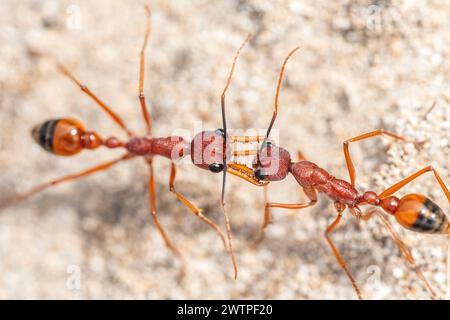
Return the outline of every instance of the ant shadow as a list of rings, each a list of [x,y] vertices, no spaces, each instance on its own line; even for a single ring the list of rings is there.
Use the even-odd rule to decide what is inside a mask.
[[[338,283],[343,286],[351,287],[349,280],[335,258],[324,236],[325,229],[335,217],[333,204],[325,199],[319,199],[317,206],[313,208],[307,208],[311,211],[306,217],[301,215],[288,217],[282,217],[283,213],[279,211],[272,211],[272,223],[268,227],[264,241],[257,246],[256,250],[264,250],[269,252],[273,258],[271,269],[281,268],[286,269],[286,274],[297,274],[299,266],[314,266],[320,277],[329,282]],[[386,235],[378,236],[378,240],[361,236],[362,231],[371,227],[365,222],[358,223],[349,213],[345,211],[344,218],[339,227],[330,235],[352,273],[361,285],[370,277],[369,266],[383,266],[383,258],[379,253],[390,238]],[[243,225],[240,229],[235,228],[235,235],[246,239],[245,241],[250,245],[254,243],[258,230],[255,226]],[[275,224],[279,224],[277,228],[283,228],[283,236],[270,234],[269,229]],[[303,235],[299,238],[292,236],[294,232]],[[294,261],[295,265],[285,264],[287,260]],[[303,223],[308,223],[309,227],[304,227]],[[306,220],[315,219],[312,223]],[[263,210],[261,205],[261,220]],[[369,230],[372,234],[375,230]],[[248,237],[249,233],[254,237]]]
[[[100,255],[109,265],[101,276],[110,282],[120,284],[120,280],[114,267],[121,257],[112,247],[121,246],[121,252],[129,252],[132,257],[148,257],[148,239],[152,240],[160,237],[150,216],[146,181],[136,170],[131,180],[138,182],[131,184],[115,185],[111,188],[105,188],[105,180],[76,181],[72,184],[69,192],[55,195],[47,192],[39,196],[31,205],[39,208],[39,213],[44,215],[58,204],[75,209],[78,229],[81,235],[83,255],[83,270],[92,274],[89,267],[92,257]],[[269,234],[256,250],[267,250],[273,258],[272,265],[281,264],[281,268],[286,267],[282,264],[289,259],[303,265],[313,265],[318,269],[319,275],[343,286],[349,285],[348,280],[336,261],[323,235],[324,230],[334,217],[334,212],[328,200],[320,199],[317,206],[311,209],[309,217],[296,216],[292,217],[296,232],[308,235],[300,240],[295,237],[273,237]],[[357,279],[364,279],[368,277],[367,268],[372,265],[382,265],[379,254],[374,250],[369,250],[376,246],[381,249],[384,243],[358,238],[361,228],[370,228],[366,225],[360,225],[347,214],[341,226],[331,235],[351,270]],[[164,177],[156,178],[157,212],[161,222],[170,237],[195,239],[202,232],[213,232],[188,211],[170,192]],[[191,199],[200,199],[196,201],[204,210],[205,215],[222,225],[222,215],[217,194],[203,183],[189,189],[189,184],[180,181],[177,188]],[[259,229],[259,224],[244,223],[232,225],[235,242],[241,242],[237,257],[246,250],[250,250]],[[175,274],[178,270],[173,261],[173,257],[168,253],[166,258],[150,263],[155,268],[173,269]],[[301,226],[308,219],[314,218],[314,232]],[[279,222],[289,235],[290,223]],[[119,229],[121,236],[111,237]],[[161,241],[161,250],[167,250]],[[95,221],[93,227],[88,221]],[[217,246],[226,255],[226,251]],[[143,267],[135,265],[137,270]],[[247,286],[255,285],[249,282]],[[341,241],[344,234],[345,241]],[[277,216],[282,214],[276,211]]]
[[[68,191],[63,194],[53,194],[47,191],[26,203],[19,205],[23,208],[33,208],[39,215],[56,214],[55,207],[68,208],[74,209],[76,213],[77,227],[81,236],[84,263],[88,264],[90,257],[95,254],[106,261],[114,261],[121,258],[111,248],[116,246],[115,241],[120,241],[120,246],[134,255],[148,256],[148,240],[159,239],[160,235],[155,227],[150,213],[147,177],[143,179],[141,170],[135,170],[130,181],[136,182],[108,187],[107,178],[96,180],[82,180],[72,182]],[[156,210],[161,223],[171,239],[178,238],[195,238],[199,233],[212,231],[175,198],[169,190],[167,179],[163,175],[156,177]],[[218,196],[209,188],[201,184],[189,190],[189,184],[181,181],[177,185],[177,189],[183,193],[190,199],[196,199],[201,197],[201,207],[204,211],[204,215],[215,221],[221,221],[221,215]],[[173,269],[178,272],[173,262],[173,258],[169,252],[166,259],[161,260],[161,267]],[[161,240],[161,251],[167,250]],[[109,277],[114,277],[112,268]],[[115,234],[120,231],[118,236],[110,235]]]

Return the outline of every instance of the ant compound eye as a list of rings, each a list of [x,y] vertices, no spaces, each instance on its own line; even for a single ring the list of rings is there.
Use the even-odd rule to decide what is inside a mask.
[[[215,133],[222,136],[223,138],[225,134],[225,133],[223,129],[220,128],[216,130]]]
[[[214,163],[209,165],[209,169],[211,172],[218,173],[222,171],[224,166],[223,165],[223,164]]]
[[[259,169],[255,171],[255,175],[256,179],[262,181],[260,180],[265,180],[266,176],[262,173],[261,169]]]
[[[271,141],[266,141],[262,146],[263,150],[265,147],[266,149],[271,148],[273,144],[272,143]]]

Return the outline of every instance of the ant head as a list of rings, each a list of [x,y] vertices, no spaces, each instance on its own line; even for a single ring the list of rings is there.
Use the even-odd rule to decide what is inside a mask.
[[[218,129],[214,131],[203,131],[197,134],[193,139],[191,143],[191,157],[192,161],[197,167],[208,170],[215,173],[223,172],[223,161],[224,155],[223,153],[225,140],[223,129]],[[231,145],[228,138],[226,147],[228,159],[231,155]]]
[[[87,132],[83,124],[78,121],[73,119],[64,118],[62,119],[55,119],[46,121],[39,125],[35,126],[32,130],[32,135],[35,141],[43,148],[47,151],[56,155],[67,156],[75,155],[85,148],[90,149],[94,149],[102,145],[102,140],[95,132]]]
[[[280,147],[276,146],[269,141],[264,144],[258,155],[254,173],[256,179],[260,181],[274,181],[283,180],[288,174],[290,169],[291,159],[290,155],[288,151]]]

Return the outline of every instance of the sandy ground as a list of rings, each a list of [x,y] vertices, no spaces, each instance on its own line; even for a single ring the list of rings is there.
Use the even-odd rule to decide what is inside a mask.
[[[429,142],[420,151],[410,144],[396,144],[385,138],[350,146],[357,169],[358,189],[380,191],[414,171],[432,163],[450,184],[449,148],[449,73],[450,10],[448,1],[381,1],[187,1],[153,1],[153,30],[147,55],[145,92],[149,100],[156,136],[180,134],[188,139],[200,130],[220,127],[220,95],[235,50],[249,32],[254,38],[243,51],[227,98],[229,126],[236,129],[265,129],[271,117],[277,72],[285,55],[298,44],[302,48],[288,64],[280,101],[280,114],[277,124],[279,143],[295,154],[300,148],[307,157],[339,177],[347,178],[341,141],[364,132],[383,128]],[[116,167],[107,172],[53,189],[23,203],[3,210],[0,217],[0,298],[148,298],[355,299],[355,293],[326,243],[322,233],[334,217],[333,205],[323,197],[314,208],[291,212],[275,209],[266,239],[257,250],[250,249],[262,220],[263,190],[230,176],[227,194],[240,277],[234,282],[228,256],[216,235],[183,207],[168,191],[169,161],[155,158],[158,213],[165,228],[189,262],[185,279],[178,280],[179,264],[166,248],[150,219],[146,195],[147,169],[140,159]],[[122,116],[129,126],[143,133],[144,127],[138,104],[138,56],[145,28],[144,1],[22,1],[2,0],[0,27],[0,188],[2,198],[35,184],[119,156],[117,149],[86,152],[71,158],[61,158],[46,153],[32,141],[29,132],[34,125],[50,118],[72,116],[104,135],[124,136],[111,120],[55,68],[52,57],[62,61]],[[361,224],[348,214],[333,238],[368,299],[414,299],[430,297],[377,219]],[[448,238],[406,232],[396,225],[441,299],[449,296]],[[209,218],[222,223],[219,201],[221,178],[188,164],[180,165],[177,183],[178,189],[202,209]],[[270,185],[270,200],[281,202],[305,200],[293,178]],[[445,198],[430,174],[399,193],[418,192],[426,194],[449,211]],[[438,102],[432,112],[422,117],[433,101]]]

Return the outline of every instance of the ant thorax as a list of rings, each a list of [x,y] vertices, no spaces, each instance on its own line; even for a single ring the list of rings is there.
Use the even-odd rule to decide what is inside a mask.
[[[125,144],[125,147],[131,154],[140,156],[149,155],[159,155],[167,158],[173,160],[177,160],[183,157],[188,153],[189,147],[189,143],[180,136],[168,136],[170,137],[152,138],[142,137],[138,137],[132,138],[129,142]]]

